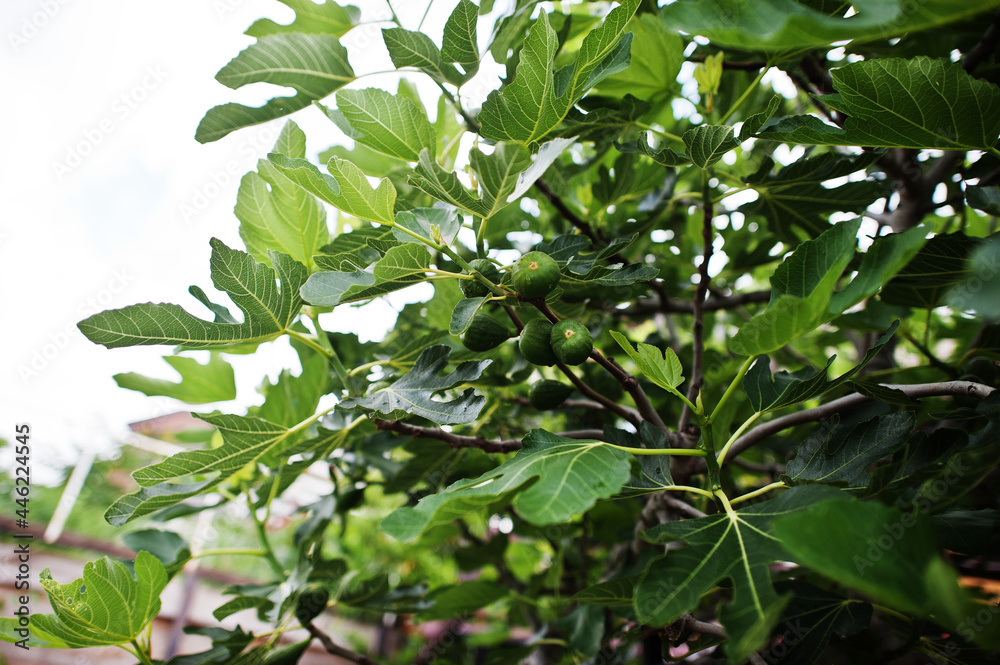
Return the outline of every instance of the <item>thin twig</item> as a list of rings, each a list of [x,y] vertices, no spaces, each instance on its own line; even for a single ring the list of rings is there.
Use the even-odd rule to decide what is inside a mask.
[[[785,72],[797,87],[806,94],[819,113],[832,123],[838,122],[828,107],[813,95],[808,82],[794,71],[788,70]]]
[[[380,662],[370,658],[366,655],[360,654],[338,645],[325,633],[317,628],[312,622],[307,622],[304,626],[315,639],[319,640],[327,652],[331,654],[349,661],[358,665],[382,665]]]
[[[539,179],[534,184],[535,188],[539,190],[564,219],[579,230],[584,235],[596,244],[602,243],[590,225],[571,210],[544,180]]]
[[[605,406],[597,401],[580,399],[567,399],[553,409],[570,409],[579,408],[593,410],[605,410]],[[522,396],[515,396],[510,398],[511,402],[524,406],[531,406],[530,400]]]
[[[914,346],[928,361],[931,365],[944,373],[951,379],[956,379],[959,375],[955,369],[937,358],[929,348],[914,337],[907,331],[903,331],[902,336]]]
[[[589,357],[606,369],[632,397],[638,409],[637,411],[625,407],[597,392],[581,380],[564,363],[557,363],[557,367],[565,374],[582,394],[600,403],[629,421],[638,428],[641,420],[645,419],[662,431],[667,432],[667,427],[650,403],[643,389],[636,379],[612,360],[603,355],[599,350],[594,349]],[[544,300],[540,298],[529,301],[553,323],[557,323],[559,319]]]
[[[608,371],[632,397],[641,416],[663,432],[667,432],[668,428],[658,413],[651,404],[648,397],[636,378],[625,370],[612,359],[606,357],[599,349],[594,349],[589,356]]]
[[[694,313],[694,301],[669,298],[647,298],[638,301],[630,307],[620,309],[597,302],[590,302],[591,306],[604,308],[612,314],[618,316],[627,317],[649,315],[660,313]],[[701,308],[703,312],[713,311],[734,308],[747,304],[767,302],[770,298],[771,292],[767,290],[741,293],[733,295],[710,298],[704,301]]]
[[[446,442],[453,448],[478,448],[488,452],[505,453],[520,450],[522,446],[520,439],[504,439],[493,441],[480,436],[457,435],[439,428],[418,426],[394,420],[387,420],[375,419],[374,422],[378,430],[392,431],[415,438],[425,438],[439,440]],[[558,436],[574,439],[595,439],[599,440],[603,438],[603,431],[596,429],[585,429],[557,432]],[[599,408],[596,403],[586,402],[589,408]],[[514,401],[521,401],[517,397]],[[578,402],[585,403],[584,399]]]
[[[689,632],[722,638],[726,638],[727,636],[725,629],[719,625],[706,622],[695,619],[692,615],[689,614],[684,617],[686,619],[685,623],[685,627]]]
[[[689,517],[696,518],[707,516],[706,514],[682,500],[665,493],[663,493],[662,501],[665,505],[685,514]]]
[[[524,325],[516,311],[512,306],[508,305],[503,305],[504,309],[515,326],[519,335],[524,327]]]
[[[712,227],[713,207],[712,199],[709,193],[708,176],[706,172],[703,177],[704,181],[702,238],[704,246],[702,260],[699,270],[699,282],[693,303],[693,313],[694,319],[692,327],[693,345],[693,355],[691,380],[687,393],[688,402],[695,402],[699,395],[703,381],[704,327],[703,318],[704,306],[709,286],[708,266],[713,253],[714,232]],[[690,423],[693,414],[690,407],[685,403],[677,431],[685,431]]]
[[[778,432],[796,425],[822,420],[836,413],[851,409],[873,400],[873,398],[858,393],[854,393],[822,405],[777,418],[762,424],[751,430],[735,441],[724,463],[729,463],[741,453]],[[993,393],[995,389],[986,385],[969,381],[947,381],[949,382],[918,384],[887,384],[882,387],[901,391],[912,398],[952,395],[967,396],[983,398]]]
[[[637,410],[629,408],[614,401],[597,392],[584,382],[566,365],[560,362],[555,365],[573,384],[580,393],[599,403],[604,406],[603,407],[628,421],[634,426],[638,428],[642,420],[641,416]]]
[[[486,452],[497,453],[504,453],[516,451],[522,447],[520,440],[510,439],[493,441],[481,436],[458,435],[438,428],[418,426],[396,420],[373,419],[378,430],[393,431],[416,438],[426,438],[444,441],[452,448],[478,448]]]

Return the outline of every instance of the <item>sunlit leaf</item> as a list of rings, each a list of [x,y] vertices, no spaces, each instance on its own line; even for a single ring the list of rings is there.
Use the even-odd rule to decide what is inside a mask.
[[[236,103],[229,103],[210,109],[199,124],[195,137],[201,143],[217,141],[235,130],[284,116],[309,106],[313,101],[322,99],[355,79],[355,74],[348,61],[347,51],[332,34],[276,33],[264,35],[254,44],[243,51],[217,74],[216,79],[228,87],[237,89],[245,85],[264,82],[295,89],[295,96],[271,98],[263,107],[251,107]]]
[[[661,99],[673,93],[679,86],[676,80],[683,62],[684,43],[680,36],[666,23],[653,14],[645,13],[633,17],[625,29],[633,34],[629,67],[606,78],[598,84],[597,91],[604,95],[631,95],[641,100]]]
[[[396,196],[395,188],[386,177],[381,180],[377,188],[373,189],[360,169],[349,161],[332,156],[326,167],[331,175],[322,174],[314,164],[304,159],[291,159],[283,155],[272,153],[267,158],[287,178],[315,196],[350,215],[374,222],[391,224],[394,218],[393,210]]]
[[[501,91],[494,91],[488,97],[479,115],[483,136],[498,141],[515,141],[526,145],[539,141],[558,125],[584,93],[602,79],[627,67],[631,37],[623,36],[628,22],[638,7],[639,0],[625,0],[620,6],[611,11],[601,24],[587,35],[581,46],[574,63],[554,72],[555,59],[559,44],[547,14],[541,13],[526,38],[514,80]]]
[[[611,335],[636,364],[643,376],[659,386],[673,393],[677,393],[677,386],[684,382],[683,369],[674,351],[669,348],[662,352],[657,347],[643,343],[639,343],[637,348],[633,348],[631,342],[623,335],[615,331],[611,331]]]
[[[518,176],[531,166],[530,152],[523,146],[511,143],[497,144],[491,155],[487,155],[477,149],[471,150],[470,158],[472,167],[478,176],[480,188],[479,196],[467,189],[453,173],[444,169],[434,161],[426,150],[421,155],[410,181],[413,185],[434,197],[487,220],[509,204],[508,198],[518,184]]]
[[[854,253],[860,220],[839,223],[813,240],[801,243],[791,257],[779,265],[771,279],[771,299],[767,309],[742,326],[730,342],[730,350],[740,355],[750,356],[773,352],[804,333],[813,329],[826,318],[830,299],[837,282]]]
[[[383,257],[366,269],[356,268],[346,271],[325,271],[315,273],[308,278],[301,291],[303,297],[309,304],[332,307],[343,303],[367,300],[425,281],[431,258],[425,247],[416,243],[407,243],[390,248]]]
[[[163,461],[137,470],[131,475],[141,488],[137,492],[119,498],[106,512],[105,519],[112,525],[119,526],[141,516],[168,507],[201,493],[207,492],[232,476],[248,464],[293,443],[295,431],[257,418],[220,414],[198,416],[203,420],[218,427],[224,442],[222,447],[181,452]],[[337,437],[337,432],[326,432],[325,437]]]
[[[359,8],[349,5],[340,6],[332,0],[326,0],[318,4],[312,0],[277,0],[295,11],[296,17],[292,23],[284,25],[265,18],[254,22],[246,32],[248,36],[260,38],[267,35],[287,32],[329,34],[341,37],[358,24],[361,14]]]
[[[737,147],[739,143],[734,139],[732,127],[716,125],[701,125],[684,133],[683,140],[687,147],[688,154],[695,165],[703,169],[707,168],[720,160],[725,153]]]
[[[52,579],[48,568],[42,571],[39,580],[48,597],[54,614],[32,614],[30,618],[31,633],[38,633],[38,641],[28,645],[62,648],[82,648],[126,644],[137,638],[148,623],[156,617],[160,610],[160,595],[168,581],[166,570],[157,558],[148,552],[140,551],[134,562],[134,575],[124,563],[105,558],[85,563],[83,577],[67,584],[61,584]],[[11,633],[18,623],[16,618],[2,617],[0,621],[0,639],[12,642]]]
[[[283,254],[271,253],[271,261],[274,268],[256,262],[246,253],[229,248],[213,237],[211,262],[213,285],[228,294],[244,314],[243,323],[208,322],[192,315],[177,305],[147,303],[98,313],[78,323],[80,330],[92,341],[110,348],[139,345],[173,344],[191,348],[222,347],[239,344],[258,343],[275,339],[291,326],[302,304],[298,291],[306,279],[306,267]]]
[[[325,211],[314,197],[279,173],[267,160],[259,160],[257,172],[248,172],[241,181],[234,212],[240,221],[240,235],[250,254],[260,263],[269,263],[268,251],[275,251],[287,254],[311,270],[312,258],[319,248],[329,240]],[[291,158],[305,158],[305,133],[290,120],[282,130],[274,150]]]
[[[479,56],[477,38],[478,7],[469,0],[460,0],[446,22],[443,33],[441,55],[444,61],[459,64],[467,75],[475,74],[479,65]]]
[[[433,158],[437,143],[434,130],[422,108],[408,99],[377,88],[367,88],[359,90],[341,90],[336,96],[338,107],[336,111],[327,109],[327,113],[353,140],[388,156],[409,161],[418,161],[421,149],[428,147]]]
[[[114,375],[114,379],[121,388],[139,391],[150,396],[160,395],[174,398],[190,404],[199,404],[236,399],[236,388],[233,368],[217,353],[213,353],[207,363],[201,364],[195,359],[182,356],[166,356],[162,358],[182,377],[179,383],[145,376],[135,373],[123,373]]]

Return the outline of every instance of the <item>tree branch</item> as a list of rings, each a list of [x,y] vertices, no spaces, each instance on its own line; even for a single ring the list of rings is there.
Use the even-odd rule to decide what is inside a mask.
[[[396,420],[384,420],[375,418],[374,422],[378,430],[393,431],[416,438],[426,438],[444,441],[452,448],[477,448],[492,453],[505,453],[521,449],[521,442],[516,439],[511,439],[492,441],[480,436],[457,435],[439,428],[418,426]]]
[[[564,219],[575,227],[595,244],[599,244],[602,242],[589,224],[573,212],[551,188],[547,184],[544,180],[539,179],[534,183],[534,187],[539,190]]]
[[[823,405],[777,418],[767,422],[751,430],[735,441],[723,464],[729,463],[740,454],[757,443],[780,431],[800,424],[822,420],[836,413],[851,409],[873,400],[873,398],[858,393],[854,393]],[[983,398],[993,393],[995,389],[986,385],[969,381],[950,381],[939,383],[915,384],[885,384],[884,388],[899,390],[912,398],[953,395]]]
[[[626,371],[612,359],[608,358],[598,349],[594,349],[589,357],[608,371],[632,397],[638,409],[640,415],[663,432],[668,432],[668,428],[658,413],[651,404],[644,390],[633,375]]]
[[[359,654],[336,644],[327,634],[317,628],[312,622],[308,622],[304,626],[315,639],[319,640],[327,652],[331,654],[349,661],[358,665],[382,665],[379,661],[374,660],[362,654]]]
[[[501,453],[514,452],[521,449],[522,445],[520,439],[504,439],[493,441],[480,436],[458,435],[439,428],[418,426],[395,420],[373,419],[377,429],[384,431],[392,431],[415,438],[425,438],[445,441],[451,448],[478,448],[487,452]],[[595,439],[600,440],[603,436],[603,431],[595,429],[586,429],[557,432],[558,436],[574,439]]]
[[[662,502],[667,506],[692,518],[706,517],[706,513],[701,511],[682,500],[669,495],[667,492],[662,492]]]
[[[894,181],[894,185],[899,194],[899,205],[889,213],[873,218],[887,225],[895,232],[902,232],[914,227],[927,215],[938,207],[933,201],[933,194],[936,186],[944,180],[965,157],[965,153],[961,151],[948,151],[934,161],[924,173],[920,162],[916,158],[919,151],[910,149],[892,149],[879,159],[878,164]]]
[[[577,399],[568,399],[554,408],[559,409],[565,409],[580,408],[594,410],[607,410],[605,405],[593,400]],[[510,400],[522,406],[530,406],[530,399],[520,396],[515,396]]]
[[[666,433],[667,429],[662,420],[650,404],[642,388],[635,378],[615,363],[606,358],[599,350],[594,349],[589,357],[609,371],[630,394],[639,409],[635,410],[619,404],[594,390],[577,376],[569,367],[559,361],[556,365],[570,380],[582,394],[600,403],[606,408],[627,420],[638,428],[642,419],[646,419]],[[539,298],[530,301],[554,324],[560,320],[543,299]]]
[[[719,625],[701,621],[696,619],[690,613],[681,618],[685,621],[684,628],[688,631],[695,633],[722,638],[726,638],[727,636],[725,629]]]
[[[617,403],[614,401],[597,392],[584,382],[564,363],[558,362],[556,365],[582,394],[599,403],[606,409],[627,420],[634,426],[638,428],[641,422],[642,417],[638,411]]]
[[[624,317],[645,315],[659,313],[694,313],[694,305],[692,301],[671,298],[663,299],[646,298],[625,309],[603,306],[602,308],[614,315]],[[703,312],[714,311],[739,307],[746,304],[763,303],[769,301],[771,292],[767,290],[763,291],[746,292],[727,296],[710,298],[704,301],[701,308]]]
[[[982,61],[995,51],[1000,41],[1000,11],[997,11],[994,15],[991,23],[980,40],[962,59],[961,66],[967,73],[972,74],[973,72]]]
[[[703,321],[704,303],[708,294],[709,282],[708,266],[713,253],[714,232],[712,227],[713,203],[710,194],[707,171],[703,176],[703,213],[702,238],[704,246],[702,261],[699,267],[699,281],[693,303],[693,311],[694,321],[692,326],[693,344],[693,355],[691,379],[686,398],[691,402],[696,402],[703,383],[704,325]],[[692,415],[691,408],[685,403],[677,431],[684,432],[690,423]]]

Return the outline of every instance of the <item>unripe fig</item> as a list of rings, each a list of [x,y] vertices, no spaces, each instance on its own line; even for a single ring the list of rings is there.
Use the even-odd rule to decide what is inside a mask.
[[[463,344],[469,350],[478,352],[490,350],[498,346],[510,337],[509,329],[491,316],[484,314],[476,314],[473,318],[472,323],[464,335]]]
[[[513,284],[516,291],[526,298],[533,298],[544,297],[555,288],[561,277],[559,268],[555,260],[545,253],[538,251],[532,251],[523,255],[514,266],[512,276]]]
[[[579,365],[586,361],[593,349],[593,339],[588,329],[578,321],[568,319],[559,322],[553,326],[550,337],[552,349],[559,361],[569,365]]]
[[[501,276],[499,269],[490,261],[486,259],[476,259],[470,262],[470,266],[492,282],[499,283]],[[486,286],[475,280],[463,279],[459,281],[460,289],[467,298],[480,297],[484,297],[490,294],[490,290]]]
[[[552,349],[551,342],[551,332],[553,325],[545,319],[534,319],[527,322],[521,334],[518,346],[523,357],[529,362],[536,365],[552,366],[556,363],[557,359]]]
[[[539,410],[545,410],[557,407],[563,403],[573,391],[573,387],[556,380],[543,380],[534,384],[531,388],[529,394],[529,401],[531,406]]]

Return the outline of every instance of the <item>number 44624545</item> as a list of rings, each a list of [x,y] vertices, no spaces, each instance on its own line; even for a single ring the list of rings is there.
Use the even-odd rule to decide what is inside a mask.
[[[27,508],[30,479],[30,448],[29,444],[30,426],[26,424],[16,425],[16,440],[18,445],[14,448],[16,456],[15,479],[16,492],[19,497],[16,502],[27,514]]]

